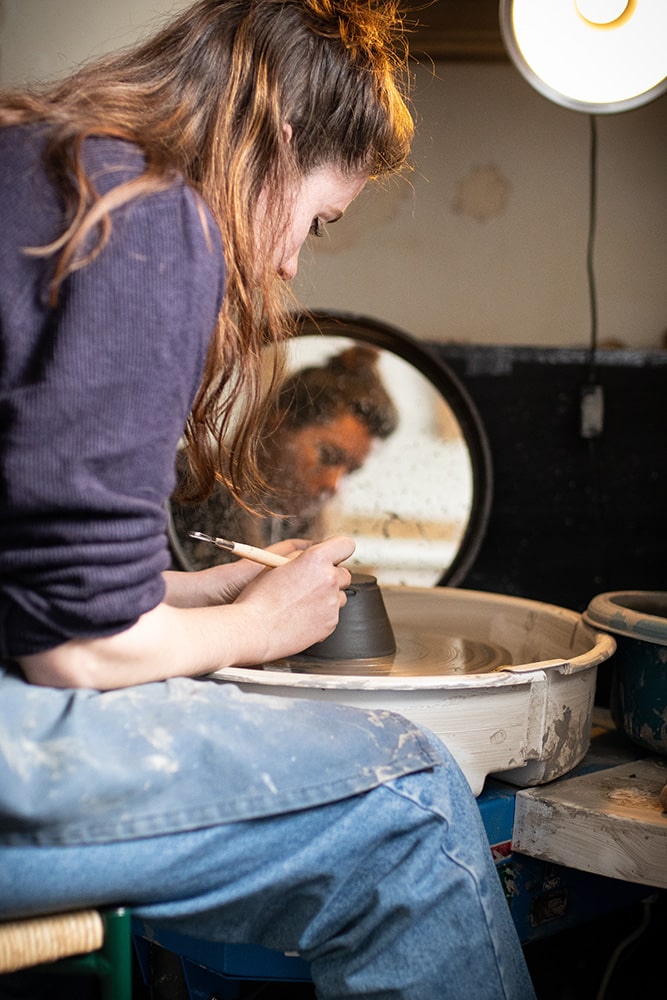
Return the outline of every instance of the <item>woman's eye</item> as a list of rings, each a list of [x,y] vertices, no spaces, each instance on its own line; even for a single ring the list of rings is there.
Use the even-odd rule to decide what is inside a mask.
[[[332,444],[320,444],[318,447],[318,461],[320,466],[327,467],[347,467],[348,463],[346,453],[340,448]]]
[[[324,224],[319,217],[315,217],[312,221],[310,228],[310,234],[315,236],[320,237],[324,236]]]

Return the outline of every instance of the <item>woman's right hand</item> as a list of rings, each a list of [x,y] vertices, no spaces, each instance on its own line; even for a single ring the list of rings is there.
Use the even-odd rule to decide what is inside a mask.
[[[355,546],[353,540],[345,536],[335,536],[302,551],[299,556],[283,566],[264,571],[254,578],[235,600],[233,607],[248,617],[248,632],[249,646],[248,655],[247,663],[265,662],[294,654],[327,637],[337,626],[340,609],[347,600],[345,592],[351,581],[351,573],[342,563],[353,554]]]

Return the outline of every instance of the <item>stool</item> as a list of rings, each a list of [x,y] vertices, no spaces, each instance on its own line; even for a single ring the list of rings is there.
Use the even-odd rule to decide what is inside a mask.
[[[131,1000],[132,986],[130,911],[123,908],[108,911],[86,910],[11,921],[0,924],[0,974],[32,968],[40,972],[96,975],[100,979],[102,1000]]]

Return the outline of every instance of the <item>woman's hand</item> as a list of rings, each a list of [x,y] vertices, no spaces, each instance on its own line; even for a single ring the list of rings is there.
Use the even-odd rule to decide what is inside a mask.
[[[254,651],[250,662],[264,662],[293,654],[327,637],[336,628],[340,609],[347,601],[345,591],[351,581],[351,571],[339,564],[351,556],[354,550],[354,542],[347,537],[338,536],[309,547],[289,563],[257,575],[235,601],[234,607],[250,617],[248,627],[252,635],[263,636],[266,646],[259,659]]]
[[[229,563],[219,564],[208,569],[190,572],[178,571],[168,571],[163,574],[166,586],[165,603],[178,607],[201,607],[232,603],[251,581],[264,571],[264,567],[247,559],[242,559]],[[290,558],[295,556],[313,544],[310,540],[294,538],[282,541],[267,547],[267,551],[272,551]]]

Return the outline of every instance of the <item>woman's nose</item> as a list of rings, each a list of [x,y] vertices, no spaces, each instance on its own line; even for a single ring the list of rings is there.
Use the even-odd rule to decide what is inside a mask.
[[[279,271],[280,278],[286,281],[291,281],[296,275],[298,271],[299,250],[291,256],[291,258],[282,262]]]
[[[336,466],[321,471],[319,479],[320,492],[329,496],[334,496],[338,491],[341,480],[344,476],[345,470],[343,466]]]

